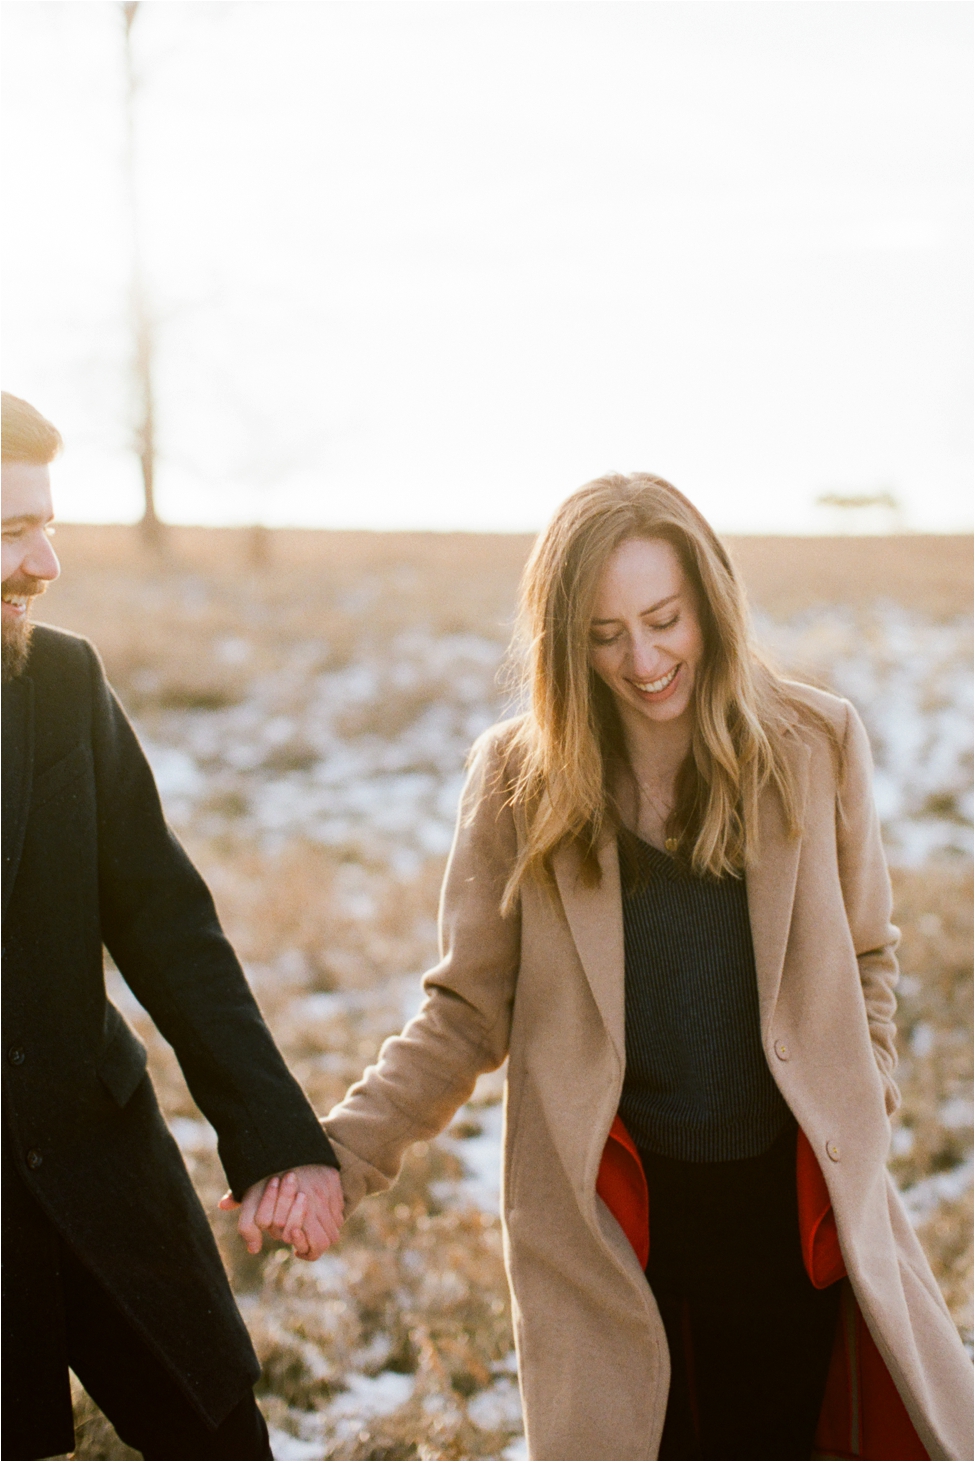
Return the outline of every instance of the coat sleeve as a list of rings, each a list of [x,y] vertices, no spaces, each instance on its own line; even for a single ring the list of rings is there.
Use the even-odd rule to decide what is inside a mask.
[[[893,1075],[897,1063],[894,991],[899,977],[895,953],[900,931],[891,923],[892,895],[872,788],[872,759],[866,731],[855,709],[848,703],[837,800],[837,841],[840,881],[850,930],[854,943],[874,1056],[884,1084],[886,1105],[889,1116],[900,1106],[900,1094]]]
[[[457,827],[443,887],[440,914],[441,960],[423,979],[425,997],[419,1013],[401,1033],[384,1042],[377,1060],[326,1118],[325,1125],[339,1158],[347,1213],[365,1196],[388,1187],[396,1179],[407,1147],[440,1132],[469,1097],[479,1074],[498,1068],[508,1053],[512,1008],[520,955],[520,914],[500,915],[502,894],[517,852],[513,816],[498,774],[499,757],[489,733],[476,748],[460,807]]]
[[[238,1199],[250,1185],[278,1170],[310,1163],[339,1164],[308,1101],[286,1067],[254,999],[240,965],[221,928],[209,890],[166,823],[150,767],[131,726],[109,686],[94,648],[86,646],[91,659],[93,691],[92,740],[98,813],[98,872],[102,937],[124,979],[175,1052],[194,1099],[217,1132],[219,1155],[231,1187]]]

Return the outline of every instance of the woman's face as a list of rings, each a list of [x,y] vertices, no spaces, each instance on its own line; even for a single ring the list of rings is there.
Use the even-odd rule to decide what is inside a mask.
[[[636,538],[623,542],[608,559],[599,581],[590,629],[590,663],[615,696],[624,721],[632,721],[634,713],[652,723],[671,722],[688,712],[704,646],[694,590],[686,578],[677,553],[669,542],[655,538]]]

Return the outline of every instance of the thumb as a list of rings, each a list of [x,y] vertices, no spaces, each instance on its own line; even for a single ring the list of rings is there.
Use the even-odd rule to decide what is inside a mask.
[[[234,1197],[231,1191],[227,1191],[219,1201],[217,1207],[222,1210],[227,1211],[238,1209],[241,1205]]]

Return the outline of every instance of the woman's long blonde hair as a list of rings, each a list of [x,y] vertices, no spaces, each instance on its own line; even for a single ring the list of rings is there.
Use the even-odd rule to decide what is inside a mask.
[[[510,908],[524,879],[551,880],[550,857],[561,845],[573,841],[580,851],[584,878],[594,885],[600,877],[598,849],[607,832],[620,826],[611,786],[611,772],[625,763],[622,729],[611,693],[590,666],[590,623],[599,579],[609,557],[623,542],[636,538],[663,539],[673,546],[694,592],[704,640],[704,652],[695,682],[693,747],[678,777],[676,805],[666,828],[684,862],[698,875],[740,875],[754,854],[758,795],[769,782],[777,789],[790,833],[799,832],[800,807],[795,779],[782,746],[782,732],[796,719],[797,699],[759,657],[750,637],[745,597],[732,564],[713,530],[694,506],[667,481],[647,474],[609,475],[585,485],[565,501],[535,545],[523,577],[517,644],[529,710],[514,732],[508,766],[516,769],[509,796],[525,813],[527,836],[505,892],[504,907]]]

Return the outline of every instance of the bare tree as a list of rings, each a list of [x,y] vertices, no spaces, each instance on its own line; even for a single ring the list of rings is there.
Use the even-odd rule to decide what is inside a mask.
[[[144,506],[140,525],[144,540],[155,550],[161,546],[163,530],[155,505],[156,419],[154,384],[155,333],[148,301],[142,254],[141,222],[137,184],[136,146],[136,109],[139,83],[133,56],[132,28],[140,7],[139,0],[126,0],[122,4],[126,82],[125,97],[125,120],[124,179],[130,222],[132,255],[131,260],[130,309],[133,337],[132,364],[136,390],[136,414],[134,442],[141,466]]]

